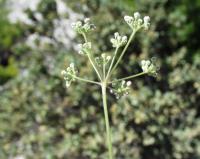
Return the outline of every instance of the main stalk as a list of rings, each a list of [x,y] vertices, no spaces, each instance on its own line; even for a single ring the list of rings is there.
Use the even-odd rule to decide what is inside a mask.
[[[112,138],[110,126],[109,119],[108,110],[107,103],[107,99],[106,88],[107,84],[106,82],[102,82],[101,89],[102,87],[102,95],[103,103],[104,115],[106,127],[106,139],[108,147],[109,155],[109,159],[113,159],[113,155],[112,144]]]

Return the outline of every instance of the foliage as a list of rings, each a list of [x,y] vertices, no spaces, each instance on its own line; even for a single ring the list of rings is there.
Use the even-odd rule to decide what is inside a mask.
[[[138,61],[149,57],[156,56],[161,66],[158,78],[149,77],[132,81],[133,85],[128,97],[119,101],[120,105],[115,105],[115,98],[110,94],[109,99],[110,110],[114,145],[114,152],[119,159],[187,159],[191,158],[196,159],[200,158],[200,111],[199,107],[200,99],[200,78],[199,73],[200,61],[198,40],[200,23],[199,16],[200,5],[198,0],[169,1],[165,0],[116,1],[112,0],[107,1],[103,0],[91,1],[87,0],[79,1],[75,0],[65,3],[77,12],[84,13],[85,17],[90,17],[97,26],[96,31],[98,36],[90,35],[92,41],[97,40],[99,45],[95,46],[96,54],[100,52],[111,53],[110,35],[120,28],[119,33],[129,34],[128,26],[123,24],[121,18],[126,14],[131,14],[135,11],[139,11],[150,16],[153,22],[149,32],[138,35],[125,56],[124,63],[120,63],[121,69],[114,73],[120,77],[128,75],[132,72],[139,73]],[[15,42],[11,42],[13,55],[16,60],[19,71],[18,75],[8,80],[0,86],[0,158],[4,159],[23,155],[27,158],[61,158],[84,159],[103,159],[106,155],[104,137],[104,123],[100,106],[101,98],[98,93],[98,88],[82,83],[66,90],[59,71],[71,62],[75,62],[80,69],[78,73],[82,76],[91,75],[87,78],[96,80],[89,64],[79,56],[72,47],[66,46],[55,40],[53,44],[43,45],[39,41],[34,48],[27,48],[25,37],[36,31],[41,36],[52,37],[53,26],[52,18],[60,18],[53,7],[39,7],[43,15],[52,14],[51,18],[46,18],[34,26],[23,26],[22,31],[27,34],[20,34],[20,48],[15,46]],[[1,41],[10,37],[13,30],[2,33],[7,37],[0,37]],[[27,11],[32,20],[34,11]],[[1,48],[7,47],[5,43],[1,43]],[[6,51],[1,49],[1,55]],[[91,96],[88,92],[94,92]],[[21,39],[25,39],[23,44]]]

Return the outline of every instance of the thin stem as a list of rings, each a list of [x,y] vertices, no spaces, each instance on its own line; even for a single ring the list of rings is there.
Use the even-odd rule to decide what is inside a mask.
[[[106,66],[105,61],[104,59],[103,66],[103,79],[105,79],[106,75]]]
[[[106,138],[108,147],[109,155],[109,159],[113,159],[112,143],[111,133],[109,121],[108,111],[107,104],[107,100],[106,87],[106,83],[102,83],[102,97],[103,101],[104,115],[106,127]]]
[[[87,38],[85,34],[83,32],[82,36],[83,35],[85,42],[87,42]]]
[[[109,83],[118,82],[124,80],[130,79],[133,78],[147,74],[147,72],[142,72],[140,73],[126,77],[119,79],[109,82]]]
[[[111,63],[109,67],[109,69],[106,76],[106,79],[108,79],[110,75],[110,72],[114,63],[117,53],[119,48],[117,47],[115,50],[114,55],[112,59]]]
[[[87,55],[89,60],[97,74],[100,81],[102,80],[100,73],[100,72],[94,62],[94,58],[91,56],[89,52],[87,52]],[[88,42],[86,35],[83,33],[82,35],[84,38],[85,42]]]
[[[116,63],[112,69],[110,74],[112,74],[112,73],[118,65],[126,51],[132,40],[136,32],[137,31],[133,31],[130,37],[129,38],[129,39],[121,54]]]
[[[70,74],[71,76],[78,80],[89,83],[100,85],[100,84],[101,83],[97,82],[90,80],[79,77],[75,76]]]
[[[97,74],[100,81],[102,80],[101,76],[98,69],[93,61],[94,61],[92,56],[90,56],[90,53],[87,53],[88,58],[93,67]]]

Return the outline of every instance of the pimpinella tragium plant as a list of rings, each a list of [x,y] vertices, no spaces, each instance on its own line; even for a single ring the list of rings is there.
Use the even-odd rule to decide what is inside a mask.
[[[61,74],[63,75],[66,83],[66,87],[68,87],[77,80],[79,81],[86,82],[97,85],[101,87],[101,91],[103,103],[104,116],[105,120],[106,135],[106,139],[108,150],[108,159],[114,159],[112,148],[112,136],[109,119],[107,101],[107,89],[110,89],[110,92],[114,94],[118,100],[122,96],[128,95],[130,88],[131,84],[130,80],[136,77],[147,74],[154,76],[157,74],[157,67],[154,60],[142,60],[141,63],[142,72],[126,77],[117,79],[117,78],[112,77],[113,73],[116,69],[122,58],[126,52],[127,49],[134,37],[137,31],[142,30],[140,29],[148,30],[150,26],[150,17],[148,16],[141,18],[141,15],[137,12],[132,16],[124,16],[124,19],[132,31],[130,37],[120,35],[117,31],[114,35],[110,40],[112,45],[115,50],[112,56],[102,53],[99,57],[95,57],[93,52],[92,43],[88,39],[88,33],[92,32],[95,28],[95,25],[91,23],[89,18],[87,18],[83,21],[78,21],[72,24],[72,28],[79,34],[83,36],[84,40],[84,43],[79,45],[80,50],[79,53],[84,56],[87,57],[91,64],[98,77],[98,81],[93,81],[89,79],[82,78],[78,76],[78,71],[73,62],[66,70],[62,70]],[[123,47],[122,51],[119,53],[120,47]]]

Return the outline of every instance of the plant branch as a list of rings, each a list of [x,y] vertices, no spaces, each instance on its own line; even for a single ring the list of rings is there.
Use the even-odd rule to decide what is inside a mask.
[[[75,76],[71,74],[70,74],[72,77],[78,80],[89,83],[100,85],[100,84],[101,83],[97,82],[90,80],[79,77]]]
[[[114,63],[117,53],[119,48],[117,47],[115,50],[114,55],[112,59],[111,63],[109,67],[109,69],[106,76],[106,80],[109,78],[110,74],[110,72]]]
[[[92,56],[90,56],[90,53],[87,53],[88,58],[93,67],[97,74],[100,81],[102,80],[101,76],[99,72],[100,72],[93,61],[94,61]]]
[[[108,111],[107,102],[106,86],[106,83],[102,83],[102,97],[103,101],[104,115],[106,127],[106,139],[108,147],[109,155],[109,159],[113,159],[113,156],[112,143],[111,133],[109,121]]]
[[[103,79],[107,78],[106,77],[106,65],[104,60],[103,65]]]
[[[102,79],[100,73],[100,72],[97,66],[95,65],[93,56],[89,54],[91,53],[87,52],[87,55],[90,62],[96,72],[98,77],[101,82]],[[83,36],[86,43],[88,41],[86,36],[84,33],[82,34]]]
[[[84,33],[82,34],[86,43],[87,42],[88,42],[86,35]]]
[[[147,72],[142,72],[140,73],[126,77],[119,79],[109,82],[110,83],[118,82],[124,80],[130,79],[140,76],[147,74]]]
[[[136,32],[137,31],[133,31],[130,37],[129,38],[129,39],[121,54],[116,63],[112,69],[110,74],[112,74],[112,73],[118,65],[126,51],[132,40]]]

